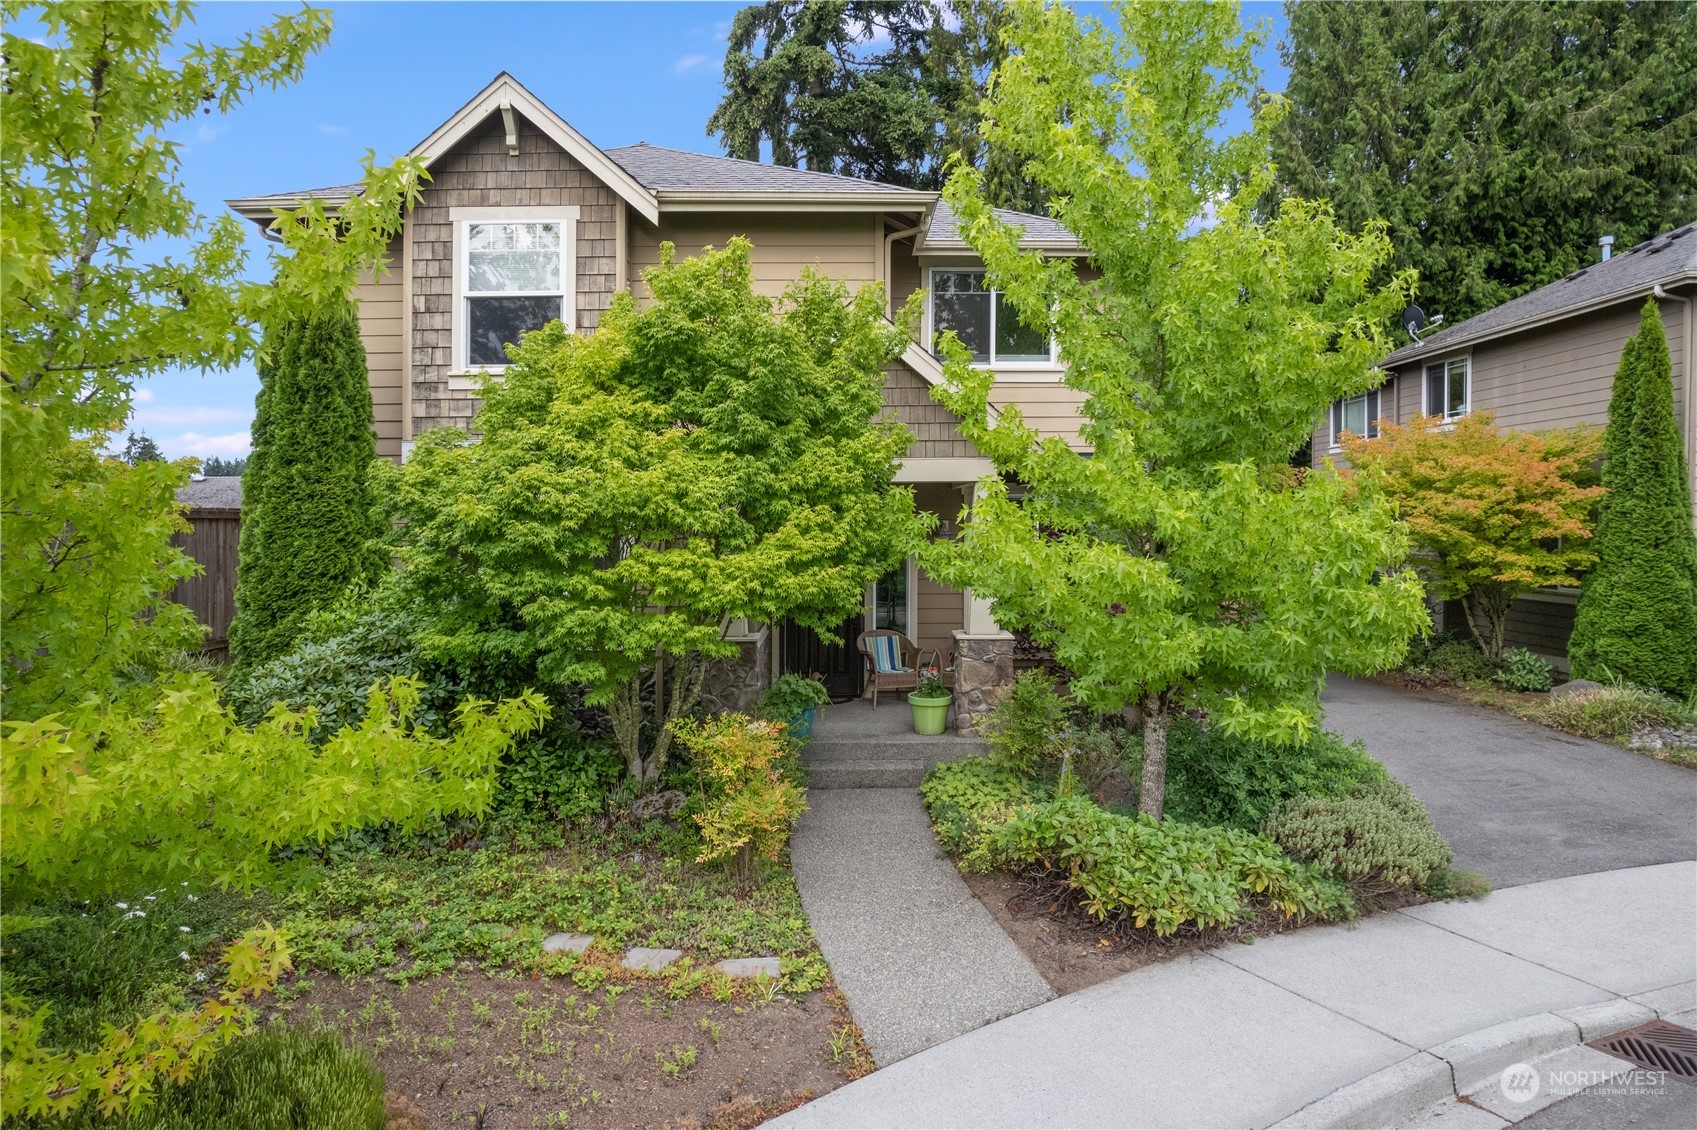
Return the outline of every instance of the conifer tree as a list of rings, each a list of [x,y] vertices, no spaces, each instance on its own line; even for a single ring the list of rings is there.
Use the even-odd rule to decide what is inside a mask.
[[[1670,354],[1657,303],[1646,301],[1639,330],[1625,348],[1611,401],[1602,480],[1609,492],[1603,502],[1595,543],[1598,564],[1584,584],[1568,652],[1575,677],[1616,678],[1682,695],[1697,693],[1697,535],[1693,529],[1693,506],[1679,428],[1674,411]]]
[[[376,541],[379,531],[371,511],[370,466],[375,457],[374,417],[356,309],[345,297],[284,318],[270,332],[258,365],[262,386],[257,398],[252,450],[243,478],[243,513],[236,596],[237,613],[228,633],[232,655],[243,668],[264,662],[289,649],[298,626],[312,609],[333,600],[347,585],[378,573],[385,562]]]

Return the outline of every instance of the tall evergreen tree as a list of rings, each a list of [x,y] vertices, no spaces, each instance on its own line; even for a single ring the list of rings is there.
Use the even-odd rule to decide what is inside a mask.
[[[356,308],[344,298],[283,319],[270,329],[258,365],[261,382],[252,432],[253,446],[243,477],[243,519],[239,548],[236,616],[228,631],[232,656],[246,668],[287,651],[307,613],[333,599],[350,584],[377,574],[385,560],[376,540],[381,532],[372,511],[370,468],[375,456],[374,416]]]
[[[1611,234],[1625,247],[1691,219],[1697,205],[1697,3],[1576,3],[1524,0],[1485,4],[1440,0],[1420,4],[1375,0],[1345,4],[1292,0],[1284,49],[1291,109],[1274,133],[1280,193],[1301,198],[1327,197],[1348,229],[1382,218],[1388,222],[1395,252],[1391,268],[1416,267],[1424,304],[1452,324],[1594,262],[1598,237]]]
[[[981,134],[979,107],[993,67],[1005,57],[1006,6],[991,0],[764,0],[739,11],[732,25],[724,67],[726,94],[706,125],[732,156],[758,162],[769,144],[772,163],[920,188],[941,188],[947,160],[957,152],[986,175],[986,191],[997,206],[1039,211],[1045,196],[1004,149],[988,145]]]
[[[1693,528],[1693,505],[1679,428],[1674,409],[1669,349],[1657,303],[1647,300],[1638,332],[1625,348],[1611,400],[1603,474],[1606,489],[1594,546],[1599,562],[1584,584],[1568,652],[1575,676],[1595,678],[1613,676],[1682,695],[1697,694],[1697,535]]]

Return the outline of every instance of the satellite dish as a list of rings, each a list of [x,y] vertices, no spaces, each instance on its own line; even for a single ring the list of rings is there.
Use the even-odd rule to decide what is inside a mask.
[[[1409,336],[1419,343],[1418,331],[1426,325],[1427,321],[1425,313],[1419,306],[1411,304],[1404,309],[1402,316],[1402,323]]]

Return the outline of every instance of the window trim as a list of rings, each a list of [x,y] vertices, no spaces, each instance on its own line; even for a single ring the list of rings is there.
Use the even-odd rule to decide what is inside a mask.
[[[1436,418],[1440,424],[1447,424],[1471,413],[1473,406],[1471,383],[1471,354],[1469,352],[1445,357],[1439,360],[1423,363],[1420,369],[1422,415]],[[1453,415],[1448,414],[1447,405],[1440,405],[1437,412],[1432,411],[1431,398],[1431,369],[1442,367],[1445,371],[1445,383],[1446,403],[1449,386],[1449,366],[1459,360],[1463,366],[1462,377],[1464,393],[1462,411]]]
[[[581,207],[574,205],[551,206],[479,207],[453,207],[448,211],[452,230],[451,306],[449,316],[452,348],[450,374],[456,377],[467,377],[475,373],[503,374],[508,365],[472,365],[469,361],[466,303],[469,296],[466,287],[469,270],[469,224],[489,222],[559,222],[562,226],[562,321],[569,332],[577,332],[575,300],[577,284],[577,227]]]
[[[1329,452],[1342,451],[1340,437],[1346,430],[1343,426],[1343,405],[1358,399],[1363,400],[1367,426],[1363,437],[1371,440],[1378,438],[1379,432],[1377,421],[1384,417],[1383,407],[1386,390],[1391,387],[1389,381],[1355,396],[1338,398],[1328,407],[1329,443]]]
[[[918,588],[919,572],[916,555],[909,555],[904,562],[906,577],[906,594],[904,602],[904,611],[907,624],[905,635],[918,644]],[[864,589],[863,630],[876,630],[877,601],[876,592],[877,584],[875,580]]]
[[[1052,331],[1048,336],[1049,358],[1045,361],[994,361],[995,330],[994,324],[997,290],[992,289],[990,342],[992,350],[992,359],[987,361],[972,361],[972,367],[980,369],[994,369],[997,374],[1023,374],[1042,375],[1042,379],[1053,379],[1053,375],[1064,371],[1064,365],[1060,362],[1057,339]],[[940,264],[925,267],[924,279],[926,297],[924,313],[924,339],[926,351],[937,357],[935,346],[936,327],[934,306],[935,294],[934,276],[937,272],[987,275],[987,268],[977,264],[964,264],[954,265]]]

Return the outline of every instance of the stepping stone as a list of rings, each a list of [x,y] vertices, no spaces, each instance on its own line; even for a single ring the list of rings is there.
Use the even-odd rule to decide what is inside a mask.
[[[542,941],[542,952],[547,953],[569,953],[580,954],[584,953],[593,941],[593,936],[577,933],[562,932],[550,935]]]
[[[767,977],[775,980],[781,977],[780,959],[776,957],[755,957],[721,961],[715,964],[714,968],[732,977],[746,978]]]
[[[625,968],[635,971],[650,972],[660,972],[683,956],[682,950],[638,947],[629,950],[625,956],[622,963]]]

